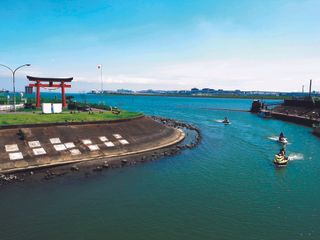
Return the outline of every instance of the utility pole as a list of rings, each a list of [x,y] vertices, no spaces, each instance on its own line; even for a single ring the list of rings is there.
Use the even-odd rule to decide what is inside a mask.
[[[20,66],[15,69],[14,70],[7,66],[2,64],[0,64],[0,66],[2,66],[10,70],[12,74],[13,87],[13,91],[14,105],[14,111],[16,111],[16,96],[15,81],[15,74],[17,70],[23,67],[27,66],[31,66],[31,64],[25,64]]]
[[[100,71],[100,83],[101,87],[100,85],[101,88],[100,91],[102,95],[103,91],[103,85],[102,70],[102,64],[100,64],[97,66]]]
[[[311,97],[312,87],[312,79],[310,80],[309,91],[309,97]]]

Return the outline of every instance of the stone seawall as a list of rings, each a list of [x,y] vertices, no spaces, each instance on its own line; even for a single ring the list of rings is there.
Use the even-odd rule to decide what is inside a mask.
[[[184,139],[185,135],[181,130],[166,126],[148,117],[142,117],[140,118],[115,122],[68,125],[33,126],[4,129],[0,129],[0,172],[4,173],[59,165],[101,159],[106,159],[119,156],[126,156],[155,150],[173,145],[178,143]]]
[[[314,124],[320,123],[318,119],[314,119],[308,118],[304,116],[300,116],[291,114],[280,113],[271,111],[270,113],[273,118],[290,122],[292,122],[303,125],[311,127]]]

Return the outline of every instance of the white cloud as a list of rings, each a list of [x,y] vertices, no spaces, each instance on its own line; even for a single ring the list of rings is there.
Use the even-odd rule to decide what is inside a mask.
[[[183,62],[174,64],[167,64],[147,66],[134,74],[123,72],[123,74],[105,74],[104,78],[104,82],[109,87],[115,85],[118,87],[122,85],[126,88],[144,89],[154,87],[161,89],[187,89],[193,87],[197,87],[201,88],[208,87],[212,88],[252,90],[296,91],[300,90],[303,84],[307,85],[310,78],[314,79],[314,88],[320,90],[320,58],[292,59],[270,60],[245,60],[239,59],[217,60],[205,60]],[[81,82],[94,83],[99,83],[101,78],[89,76],[75,77],[75,79]]]

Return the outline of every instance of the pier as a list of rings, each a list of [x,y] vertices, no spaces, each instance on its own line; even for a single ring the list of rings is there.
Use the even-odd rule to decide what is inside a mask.
[[[250,112],[249,110],[239,109],[235,109],[219,108],[200,108],[203,110],[207,110],[220,111],[224,111],[239,112]]]
[[[277,112],[269,110],[261,110],[261,113],[268,114],[270,114],[273,118],[283,120],[300,124],[311,127],[314,124],[319,124],[320,122],[320,120],[315,118],[311,118],[306,116],[296,115],[294,114]]]

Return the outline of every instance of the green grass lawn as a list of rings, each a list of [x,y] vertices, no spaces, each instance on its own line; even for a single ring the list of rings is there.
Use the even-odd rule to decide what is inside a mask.
[[[120,114],[116,115],[108,111],[109,112],[97,113],[90,114],[87,112],[83,112],[71,114],[72,113],[68,112],[57,114],[42,114],[38,113],[12,114],[0,114],[0,125],[12,125],[29,124],[48,123],[71,122],[94,121],[111,120],[124,119],[128,119],[138,117],[143,115],[142,113],[123,111],[122,110]]]

